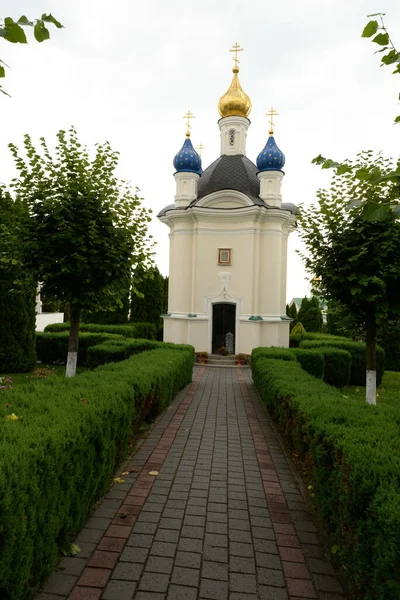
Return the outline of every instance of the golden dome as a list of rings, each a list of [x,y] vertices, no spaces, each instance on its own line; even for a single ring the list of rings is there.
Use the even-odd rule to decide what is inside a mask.
[[[234,73],[231,84],[228,90],[221,98],[218,104],[218,109],[221,117],[236,116],[248,117],[252,107],[250,98],[248,96],[243,90],[240,84],[238,76],[239,68],[236,64],[232,69]]]

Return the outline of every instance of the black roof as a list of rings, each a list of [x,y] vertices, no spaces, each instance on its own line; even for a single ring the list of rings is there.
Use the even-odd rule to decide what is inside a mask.
[[[198,195],[197,200],[193,201],[192,205],[196,204],[198,200],[211,193],[222,190],[231,189],[239,191],[251,198],[257,204],[263,204],[259,197],[260,189],[260,183],[257,177],[258,170],[255,164],[250,161],[245,155],[222,155],[204,170],[198,182]]]

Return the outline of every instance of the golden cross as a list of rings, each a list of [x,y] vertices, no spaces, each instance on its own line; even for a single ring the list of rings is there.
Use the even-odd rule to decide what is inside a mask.
[[[232,48],[228,51],[236,53],[235,54],[233,58],[233,59],[235,62],[235,67],[238,68],[238,63],[240,62],[238,58],[238,52],[245,50],[239,46],[241,45],[239,45],[236,41]]]
[[[190,120],[195,118],[195,116],[189,109],[186,114],[182,117],[187,120],[186,125],[187,126],[186,137],[190,137],[190,131],[191,127]]]
[[[207,147],[201,143],[197,146],[196,145],[196,150],[198,150],[198,153],[201,158],[202,155],[202,150],[203,150]]]
[[[280,114],[273,108],[271,108],[266,114],[266,116],[269,116],[270,129],[269,132],[270,135],[273,135],[274,131],[274,121],[273,123],[274,116],[278,116]]]

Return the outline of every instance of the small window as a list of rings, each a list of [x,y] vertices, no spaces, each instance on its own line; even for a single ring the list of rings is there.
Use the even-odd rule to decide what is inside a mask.
[[[218,264],[221,265],[230,265],[231,263],[231,249],[224,248],[220,248],[219,250],[218,248]]]
[[[229,130],[229,144],[230,146],[234,146],[235,142],[235,131],[236,130],[233,129]]]

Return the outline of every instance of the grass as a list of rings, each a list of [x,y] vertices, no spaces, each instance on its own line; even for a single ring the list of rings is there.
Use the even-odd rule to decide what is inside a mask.
[[[1,378],[0,386],[18,387],[27,383],[32,380],[37,380],[55,376],[64,377],[65,375],[66,365],[57,365],[47,366],[38,364],[30,373],[8,373],[0,374],[0,380]],[[77,374],[78,374],[86,370],[84,367],[77,367]],[[11,384],[6,380],[11,378],[12,382]],[[0,388],[0,392],[4,392],[7,390]]]
[[[386,371],[383,377],[382,384],[377,390],[377,404],[391,406],[400,408],[400,372]],[[341,389],[340,391],[343,397],[356,399],[365,402],[365,387],[352,386],[348,386]]]

